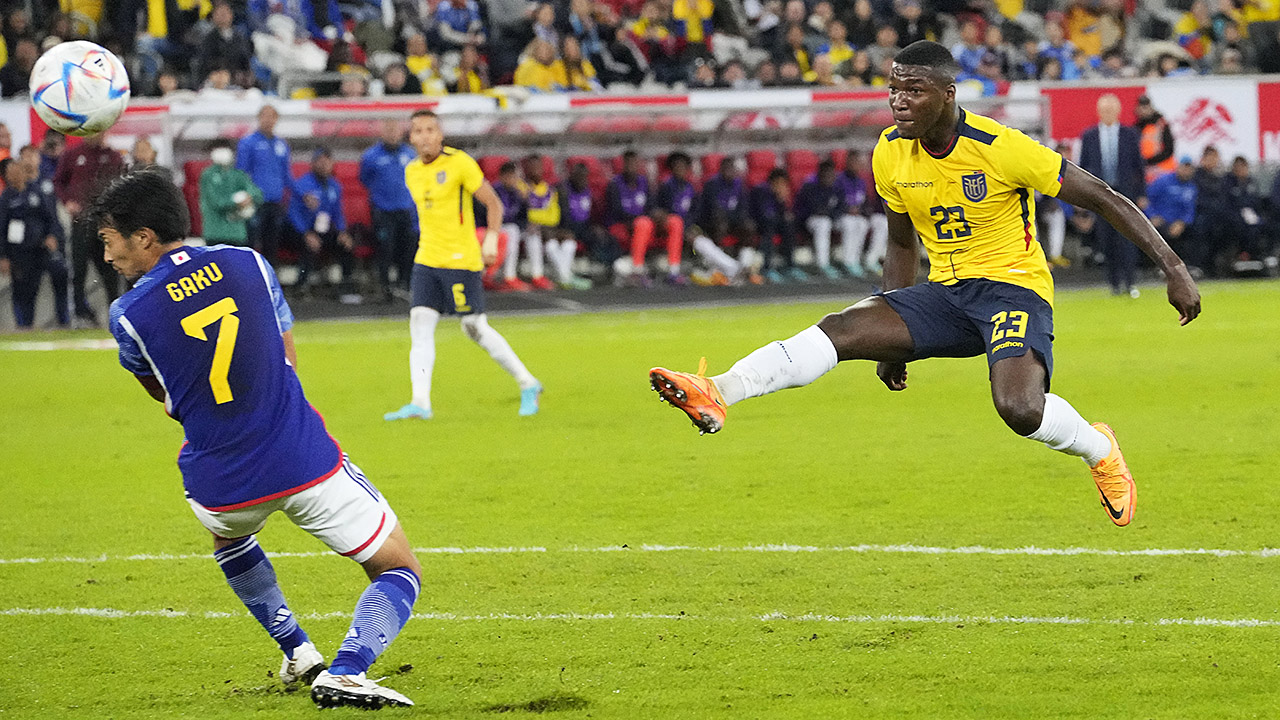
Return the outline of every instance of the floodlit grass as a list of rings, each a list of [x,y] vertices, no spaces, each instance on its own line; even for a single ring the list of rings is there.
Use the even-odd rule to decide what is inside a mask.
[[[789,336],[834,308],[809,304],[493,319],[547,389],[541,415],[519,419],[516,385],[451,323],[441,323],[433,421],[386,424],[380,415],[407,400],[407,322],[303,323],[296,328],[303,386],[344,448],[393,503],[415,547],[508,549],[512,552],[426,553],[418,616],[370,673],[418,701],[414,710],[383,712],[463,718],[501,713],[606,718],[760,717],[1186,718],[1273,716],[1280,634],[1280,558],[1256,551],[1278,544],[1280,284],[1206,284],[1204,316],[1184,329],[1155,288],[1136,301],[1080,290],[1058,296],[1055,389],[1087,417],[1114,425],[1140,487],[1137,519],[1125,530],[1108,523],[1083,463],[1012,435],[991,409],[984,359],[918,362],[906,393],[884,391],[869,363],[843,366],[811,386],[735,406],[723,434],[704,438],[646,387],[650,365],[693,368],[704,353],[716,372],[768,340]],[[187,509],[174,459],[182,434],[105,350],[0,351],[5,385],[0,438],[8,500],[0,509],[0,558],[36,561],[0,563],[0,633],[7,672],[0,708],[3,718],[309,717],[317,712],[305,695],[277,688],[278,651],[224,584],[204,532]],[[267,551],[314,554],[273,560],[291,606],[326,656],[341,641],[364,575],[280,517],[260,535]],[[1243,554],[1035,554],[1029,548],[1102,550],[1221,549]],[[42,614],[57,610],[96,609],[94,615]]]

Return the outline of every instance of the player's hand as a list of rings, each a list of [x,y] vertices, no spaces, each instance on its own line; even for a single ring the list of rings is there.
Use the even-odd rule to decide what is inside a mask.
[[[1201,310],[1201,298],[1196,284],[1190,275],[1185,265],[1179,264],[1173,271],[1168,273],[1167,286],[1167,293],[1170,304],[1178,310],[1180,315],[1180,325],[1187,325],[1199,315]]]
[[[312,231],[307,233],[305,236],[305,241],[308,248],[311,252],[319,252],[322,247],[321,237],[316,232]]]
[[[490,266],[497,262],[498,256],[498,234],[494,231],[490,230],[486,232],[482,246],[482,260],[485,266]]]
[[[310,210],[314,211],[318,209],[320,205],[320,200],[318,196],[314,194],[306,194],[303,198],[304,205]]]
[[[896,362],[878,362],[876,369],[877,375],[890,391],[900,391],[907,388],[907,368],[906,363]]]

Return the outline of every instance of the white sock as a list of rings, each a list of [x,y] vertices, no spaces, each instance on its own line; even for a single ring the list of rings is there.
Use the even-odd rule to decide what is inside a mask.
[[[511,223],[502,226],[502,231],[506,233],[508,239],[507,252],[503,265],[503,279],[511,280],[517,278],[518,261],[522,235],[518,225]]]
[[[578,247],[577,241],[572,239],[567,238],[560,241],[560,245],[558,250],[554,256],[554,262],[559,266],[562,277],[566,281],[573,276],[573,263],[577,253]]]
[[[486,314],[463,316],[461,323],[465,334],[483,349],[505,370],[516,380],[522,390],[537,386],[538,382],[529,372],[502,335],[488,325]]]
[[[856,266],[862,266],[862,258],[869,229],[869,223],[867,219],[859,215],[847,214],[840,218],[843,262],[849,265]]]
[[[1111,452],[1111,443],[1107,436],[1093,427],[1066,401],[1060,397],[1051,393],[1046,393],[1041,427],[1026,438],[1042,442],[1051,449],[1082,458],[1091,467],[1095,466]]]
[[[1066,221],[1065,212],[1059,208],[1047,214],[1046,221],[1048,252],[1050,258],[1061,257],[1065,239]]]
[[[786,340],[773,342],[753,352],[733,365],[727,373],[712,378],[728,406],[745,399],[811,383],[834,368],[838,361],[837,350],[825,333],[815,325]]]
[[[731,278],[735,277],[741,272],[742,264],[734,259],[718,246],[709,238],[705,236],[698,236],[693,242],[693,250],[714,269],[719,271]]]
[[[560,249],[561,241],[557,239],[548,239],[543,242],[544,251],[549,267],[549,274],[556,282],[562,282],[566,279],[562,267]]]
[[[830,218],[823,216],[813,216],[808,219],[806,224],[810,232],[814,247],[815,258],[817,267],[822,268],[830,265],[830,251],[832,228],[832,222]]]
[[[530,263],[530,278],[536,278],[543,277],[545,274],[543,248],[542,240],[540,231],[531,230],[525,234],[524,239],[526,250]]]
[[[865,262],[867,267],[879,267],[882,263],[887,252],[888,224],[886,215],[877,213],[871,216],[869,220],[870,226],[870,247]]]
[[[440,315],[436,310],[422,306],[410,308],[410,331],[411,345],[409,357],[411,373],[412,403],[423,409],[431,409],[431,383],[435,357],[434,334]]]

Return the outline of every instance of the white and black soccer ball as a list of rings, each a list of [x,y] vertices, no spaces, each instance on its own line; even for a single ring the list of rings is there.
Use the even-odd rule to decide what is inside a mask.
[[[46,51],[35,64],[30,77],[30,100],[38,116],[53,130],[67,135],[84,136],[99,134],[110,128],[123,113],[130,99],[130,84],[124,65],[113,53],[94,43],[86,41],[72,41],[59,44]]]

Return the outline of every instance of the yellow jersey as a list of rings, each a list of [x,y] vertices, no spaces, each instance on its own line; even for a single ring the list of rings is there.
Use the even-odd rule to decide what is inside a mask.
[[[892,126],[883,132],[875,148],[872,162],[877,192],[891,211],[908,214],[927,251],[930,264],[929,281],[950,284],[966,278],[984,278],[1026,287],[1053,305],[1053,281],[1043,252],[1036,238],[1034,191],[1053,197],[1060,191],[1066,161],[1061,155],[1020,132],[988,118],[960,111],[957,133],[950,147],[935,155],[916,140],[902,138]]]
[[[561,213],[557,189],[545,181],[540,183],[530,184],[521,181],[518,187],[525,199],[527,208],[526,212],[528,221],[532,224],[544,227],[559,227]]]
[[[513,83],[519,86],[526,87],[543,92],[562,92],[566,90],[563,79],[564,73],[563,65],[558,61],[545,65],[530,56],[520,63],[514,74]]]
[[[485,183],[483,173],[477,162],[466,153],[450,147],[444,147],[440,155],[428,164],[419,157],[405,166],[405,183],[416,205],[420,231],[420,243],[414,259],[416,264],[440,268],[480,271],[484,268],[477,239],[472,195]]]

